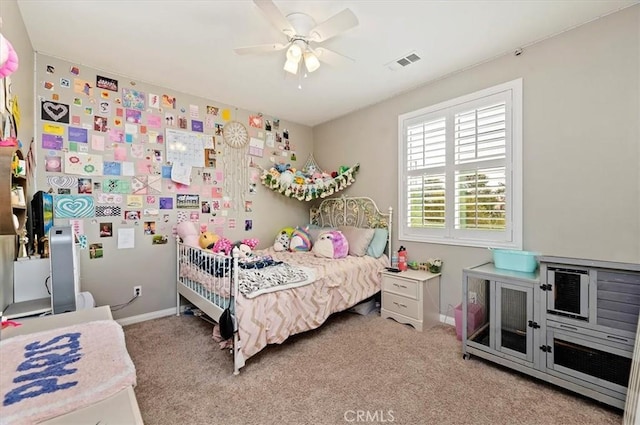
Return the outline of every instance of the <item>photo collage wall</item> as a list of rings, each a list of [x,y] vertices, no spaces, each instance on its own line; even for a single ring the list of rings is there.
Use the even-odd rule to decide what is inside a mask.
[[[220,236],[240,228],[249,233],[253,228],[252,212],[255,197],[260,185],[261,165],[277,162],[294,163],[297,159],[294,144],[288,131],[277,118],[266,118],[260,113],[250,114],[242,121],[236,117],[237,110],[202,99],[199,104],[194,96],[173,93],[167,89],[150,90],[139,88],[151,86],[71,64],[60,65],[60,60],[39,55],[37,102],[38,106],[35,147],[38,151],[38,172],[44,175],[46,188],[54,197],[54,220],[68,219],[83,249],[89,249],[90,258],[103,258],[108,245],[119,249],[134,248],[138,244],[164,245],[173,240],[175,225],[184,220],[192,220],[203,231],[208,230]],[[240,151],[225,144],[222,131],[226,122],[241,121],[250,134],[249,143]],[[116,238],[116,244],[108,243],[102,238]]]

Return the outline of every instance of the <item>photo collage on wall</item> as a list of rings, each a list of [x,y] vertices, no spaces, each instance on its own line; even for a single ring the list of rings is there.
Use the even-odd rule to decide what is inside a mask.
[[[266,119],[260,114],[249,114],[248,122],[243,122],[251,137],[239,166],[247,176],[246,186],[234,191],[224,176],[233,175],[226,167],[225,155],[232,149],[224,143],[223,132],[225,123],[233,120],[231,108],[196,103],[191,96],[185,105],[179,97],[162,89],[141,90],[135,83],[112,77],[73,65],[67,67],[47,65],[39,75],[42,85],[38,92],[39,112],[37,148],[49,190],[54,196],[54,218],[68,220],[85,246],[94,248],[94,258],[107,257],[103,243],[115,237],[119,248],[134,246],[119,243],[130,236],[130,229],[141,228],[142,242],[161,246],[169,242],[178,221],[184,217],[197,223],[200,230],[207,230],[223,236],[226,230],[236,228],[236,219],[244,219],[244,229],[249,232],[253,227],[254,200],[245,198],[256,194],[260,177],[259,159],[268,156],[271,162],[288,163],[296,160],[295,149],[286,129],[281,129],[277,118]]]

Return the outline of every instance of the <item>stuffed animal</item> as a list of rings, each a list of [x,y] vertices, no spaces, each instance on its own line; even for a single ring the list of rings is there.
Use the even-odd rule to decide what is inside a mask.
[[[285,171],[290,168],[290,164],[286,164],[278,163],[280,164],[275,164],[274,167],[279,173],[283,173]]]
[[[214,245],[220,238],[219,236],[211,232],[207,231],[200,233],[199,240],[199,246],[204,249],[213,249]]]
[[[280,186],[285,189],[290,187],[294,182],[294,172],[290,169],[286,170],[280,174]]]
[[[0,78],[4,78],[10,75],[15,72],[18,68],[19,61],[18,56],[15,50],[9,41],[0,33]]]
[[[177,234],[181,239],[184,244],[191,247],[200,247],[199,241],[200,233],[196,227],[195,223],[188,221],[184,221],[179,223],[176,227]]]
[[[295,229],[292,227],[286,227],[280,230],[277,235],[274,242],[273,249],[279,252],[284,251],[288,251],[292,234]]]
[[[343,258],[348,255],[349,247],[347,238],[345,237],[343,233],[337,230],[332,230],[323,232],[319,235],[318,239],[313,246],[312,251],[317,257],[336,258]]]
[[[254,255],[253,251],[259,243],[258,239],[253,238],[249,239],[244,239],[240,241],[235,242],[232,249],[236,247],[239,249],[239,256],[241,259],[250,257]]]
[[[253,254],[251,247],[241,241],[237,241],[233,246],[233,248],[238,248],[239,258],[241,259],[245,259],[250,257],[254,255]]]
[[[213,251],[214,252],[219,253],[223,253],[227,255],[231,252],[233,246],[232,242],[228,239],[224,237],[220,237],[215,243],[212,249]]]
[[[251,250],[255,250],[259,243],[259,240],[256,238],[251,238],[247,239],[243,239],[242,242],[242,243],[250,247]]]
[[[291,239],[289,245],[289,251],[294,252],[305,252],[310,251],[312,247],[311,240],[308,227],[302,228],[297,226],[291,234]]]

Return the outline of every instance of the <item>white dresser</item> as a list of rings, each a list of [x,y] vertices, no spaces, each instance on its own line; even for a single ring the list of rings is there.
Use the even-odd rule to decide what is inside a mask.
[[[417,330],[421,331],[439,322],[440,308],[440,274],[434,274],[426,271],[416,270],[409,270],[397,273],[386,271],[382,271],[382,295],[381,318],[392,318],[401,323],[412,325]]]

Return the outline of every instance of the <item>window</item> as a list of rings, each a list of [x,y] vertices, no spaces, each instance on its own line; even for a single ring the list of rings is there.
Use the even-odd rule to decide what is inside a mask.
[[[518,79],[507,83],[399,116],[399,240],[486,247],[522,248],[522,80]]]

